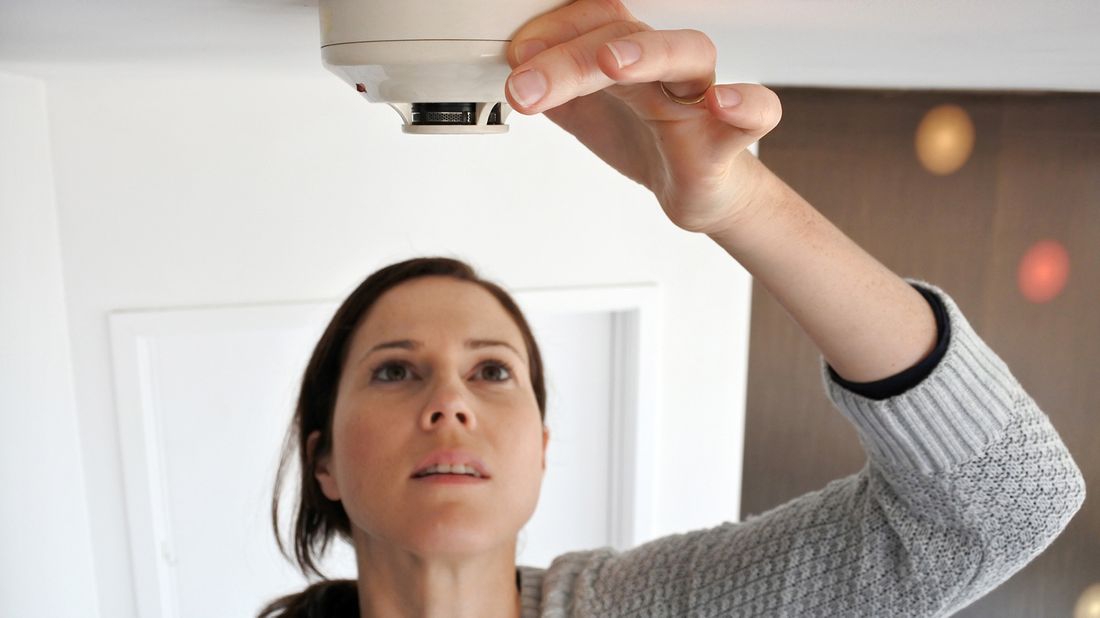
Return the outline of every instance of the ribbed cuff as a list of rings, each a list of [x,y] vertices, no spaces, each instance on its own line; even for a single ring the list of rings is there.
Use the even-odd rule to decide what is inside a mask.
[[[987,446],[998,438],[1010,420],[1017,402],[1023,394],[1020,386],[1005,364],[976,334],[953,300],[941,289],[924,281],[907,279],[909,283],[935,293],[946,307],[951,329],[950,342],[944,357],[928,377],[901,395],[882,400],[873,400],[846,389],[830,377],[827,363],[822,359],[822,376],[830,400],[856,427],[865,450],[871,458],[929,473],[935,473],[953,468],[981,454]]]

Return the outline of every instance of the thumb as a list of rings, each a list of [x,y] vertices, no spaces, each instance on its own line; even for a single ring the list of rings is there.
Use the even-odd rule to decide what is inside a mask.
[[[758,84],[741,83],[733,84],[716,85],[706,97],[707,108],[715,118],[736,129],[745,136],[745,143],[740,146],[739,150],[760,139],[773,130],[780,122],[782,115],[782,108],[778,95],[770,89]]]

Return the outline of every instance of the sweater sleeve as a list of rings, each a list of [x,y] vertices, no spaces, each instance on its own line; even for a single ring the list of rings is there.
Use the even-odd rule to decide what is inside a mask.
[[[614,616],[946,616],[989,592],[1045,549],[1063,529],[1084,500],[1084,480],[1054,428],[1002,362],[976,334],[951,298],[934,285],[909,281],[938,295],[948,311],[951,337],[945,356],[926,379],[902,394],[878,401],[850,392],[831,378],[822,360],[822,374],[828,396],[840,412],[854,424],[869,459],[861,471],[745,521],[664,537],[622,553],[607,549],[566,554],[553,561],[542,582],[543,615]]]

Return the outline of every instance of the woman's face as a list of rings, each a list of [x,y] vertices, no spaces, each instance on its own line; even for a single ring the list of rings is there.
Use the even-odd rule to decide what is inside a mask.
[[[380,297],[352,338],[334,407],[332,455],[318,464],[316,476],[327,498],[341,501],[349,517],[357,542],[392,544],[421,555],[463,555],[514,545],[517,534],[535,511],[543,474],[547,439],[530,380],[527,355],[520,330],[494,296],[476,284],[433,275],[402,283]],[[467,460],[467,455],[479,459],[488,478],[448,475],[417,476],[434,454]]]

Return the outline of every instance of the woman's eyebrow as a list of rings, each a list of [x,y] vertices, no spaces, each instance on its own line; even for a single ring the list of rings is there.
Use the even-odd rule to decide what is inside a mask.
[[[396,348],[400,349],[415,350],[422,347],[423,343],[417,340],[404,339],[380,343],[372,347],[360,360],[361,361],[377,351],[385,349],[392,349]],[[469,339],[464,342],[464,347],[468,349],[478,349],[486,347],[501,346],[506,347],[512,351],[520,359],[524,358],[515,347],[504,341],[484,339]]]

